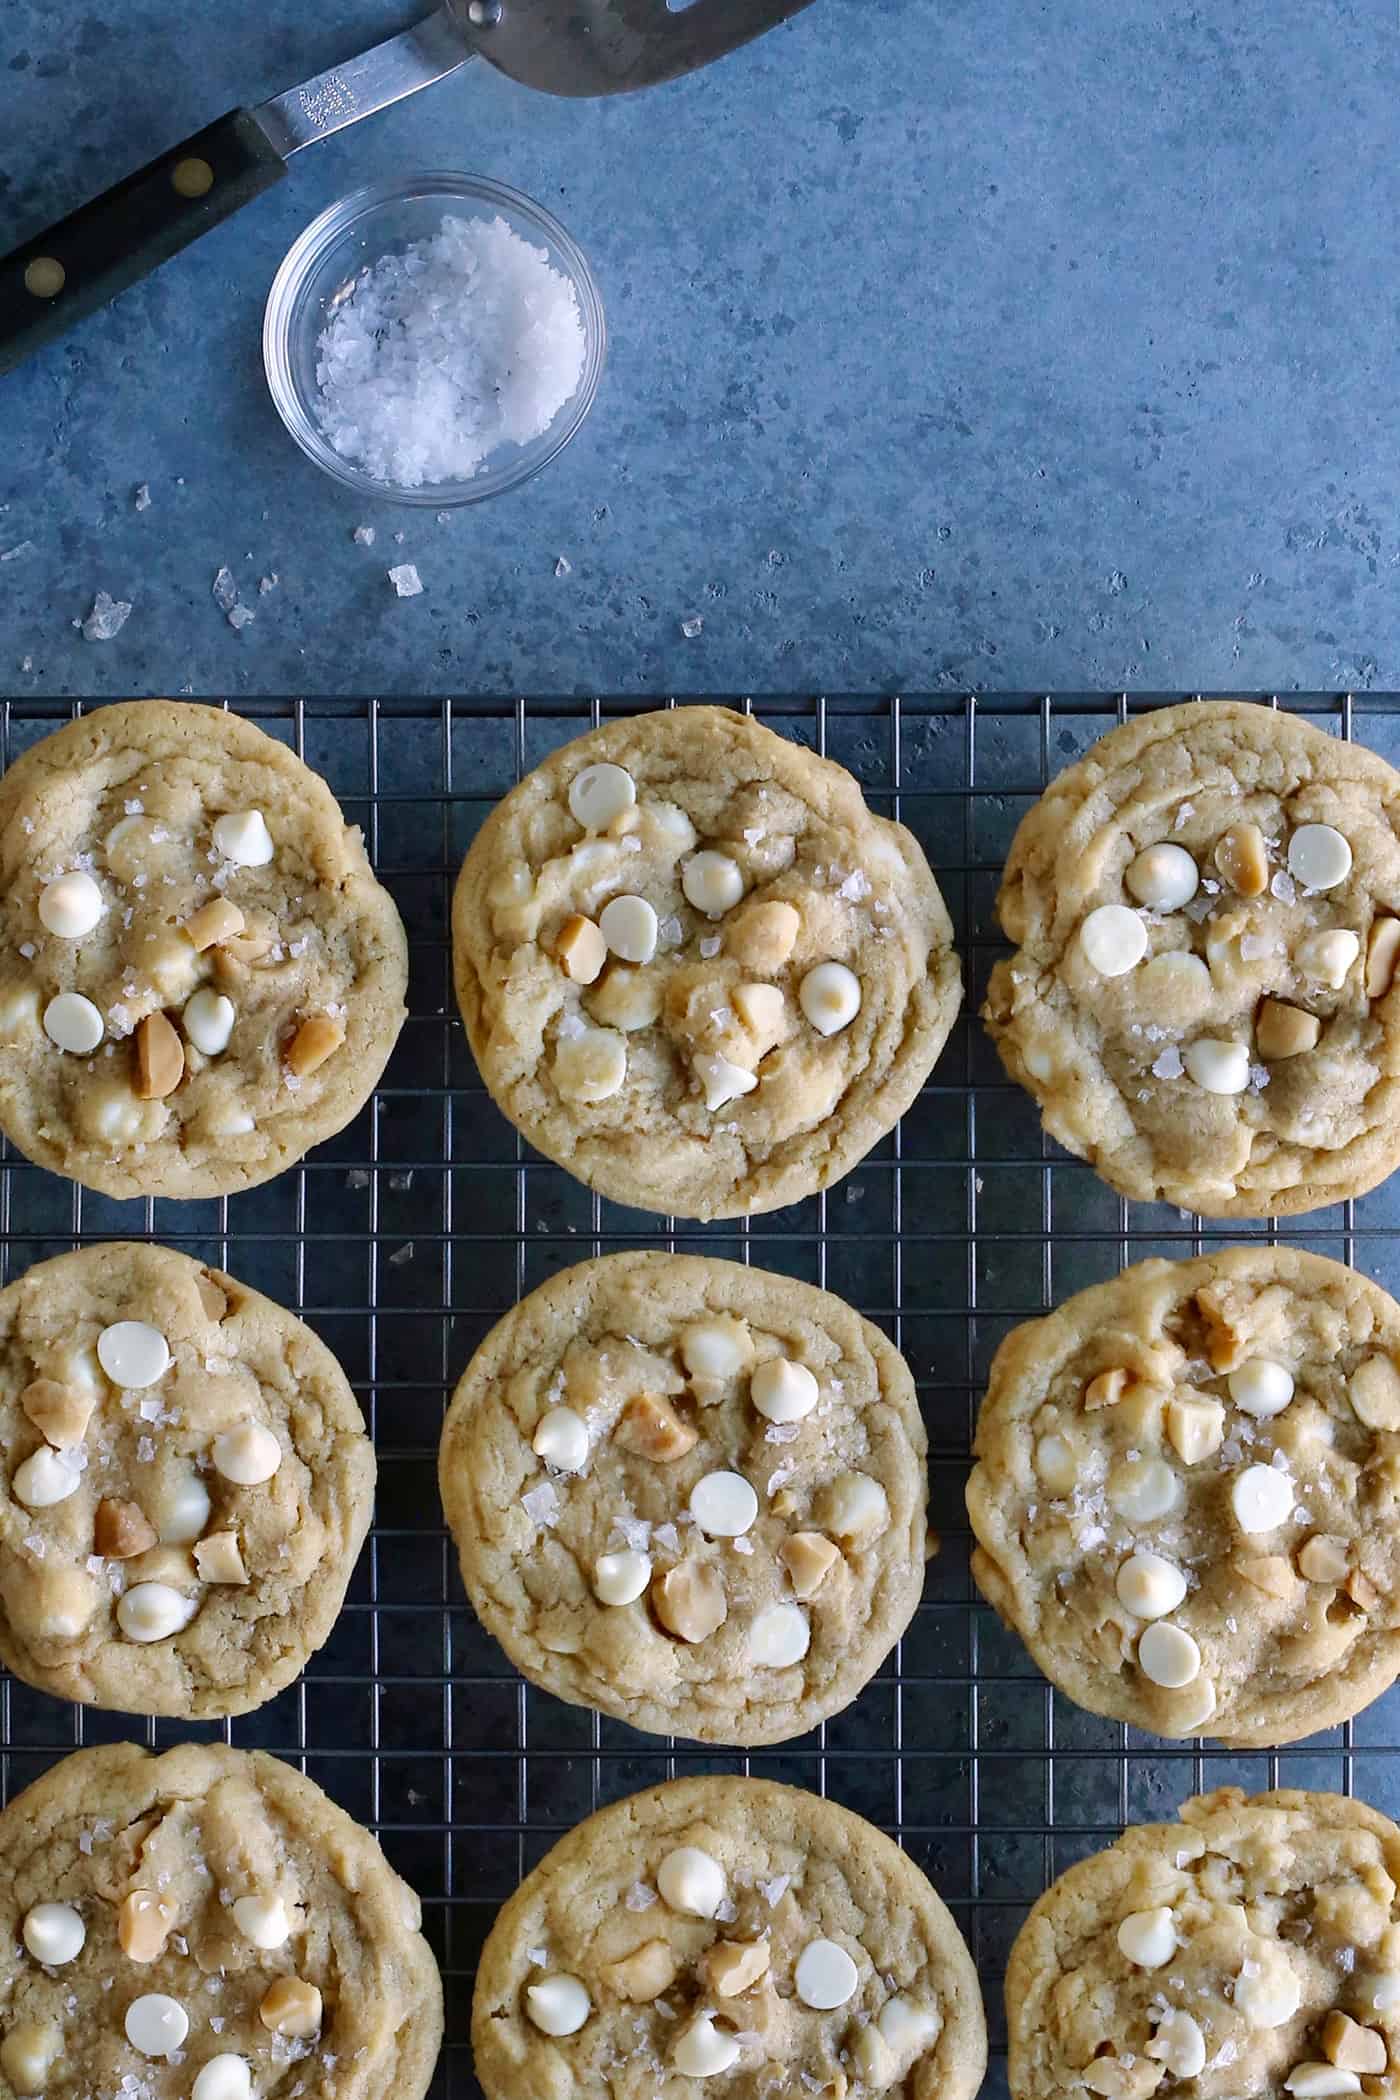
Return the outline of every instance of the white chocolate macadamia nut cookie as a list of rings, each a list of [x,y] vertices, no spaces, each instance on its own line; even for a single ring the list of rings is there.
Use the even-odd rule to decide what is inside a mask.
[[[1047,1131],[1131,1199],[1165,1201],[1212,1216],[1258,1217],[1312,1210],[1369,1191],[1400,1163],[1400,775],[1381,758],[1285,712],[1243,702],[1197,702],[1143,714],[1114,731],[1053,782],[1019,826],[997,901],[1002,926],[1018,952],[994,968],[983,1013],[1008,1071],[1037,1098]]]
[[[0,1818],[0,2093],[54,2100],[235,2100],[386,2100],[420,2100],[428,2089],[442,2036],[442,1993],[434,1958],[419,1930],[418,1896],[389,1867],[376,1841],[309,1780],[270,1756],[218,1746],[184,1745],[158,1757],[129,1744],[72,1754],[13,1800]]]
[[[94,1246],[35,1266],[0,1295],[0,1659],[23,1680],[60,1697],[123,1711],[204,1719],[249,1711],[284,1688],[331,1632],[370,1519],[375,1481],[374,1453],[349,1383],[328,1349],[295,1316],[226,1275],[159,1245],[119,1243]]]
[[[552,755],[497,806],[470,848],[454,895],[453,940],[457,994],[480,1073],[496,1102],[534,1146],[613,1200],[659,1212],[706,1218],[746,1215],[793,1203],[837,1181],[889,1130],[923,1086],[961,1005],[961,982],[948,915],[918,843],[904,827],[872,813],[846,770],[724,708],[691,706],[614,721]]]
[[[239,717],[196,703],[157,700],[101,706],[30,748],[0,780],[0,1128],[33,1160],[112,1196],[210,1197],[269,1180],[344,1126],[361,1109],[382,1072],[403,1021],[408,947],[396,910],[326,784],[284,746]]]
[[[654,1731],[725,1744],[775,1743],[805,1732],[855,1698],[908,1624],[923,1589],[927,1445],[909,1367],[880,1332],[838,1299],[803,1282],[720,1260],[640,1251],[589,1261],[549,1280],[495,1326],[461,1378],[444,1425],[440,1462],[442,1499],[476,1615],[527,1677],[559,1696]]]
[[[471,2016],[475,2069],[488,2100],[609,2094],[612,2100],[676,2100],[699,2089],[713,2100],[752,2100],[766,2093],[893,2094],[908,2100],[974,2100],[986,2066],[986,2030],[974,1965],[952,1918],[921,1872],[887,1837],[852,1812],[797,1789],[756,1779],[723,1776],[678,1780],[618,1802],[595,1814],[556,1845],[503,1908],[482,1951]]]
[[[1113,1846],[1069,1868],[1036,1903],[1011,1950],[1006,1979],[1011,2100],[1064,2100],[1064,2095],[1138,2100],[1190,2091],[1218,2100],[1237,2094],[1261,2100],[1389,2093],[1400,2044],[1400,1832],[1388,1818],[1355,1799],[1315,1792],[1277,1791],[1252,1797],[1228,1788],[1186,1801],[1178,1823],[1131,1826]]]
[[[997,1351],[979,1420],[966,1502],[978,1544],[971,1566],[980,1588],[1054,1682],[1083,1707],[1166,1737],[1206,1734],[1249,1748],[1291,1742],[1349,1719],[1394,1682],[1400,1660],[1400,1307],[1368,1277],[1300,1248],[1257,1245],[1181,1262],[1145,1261],[1012,1332]]]

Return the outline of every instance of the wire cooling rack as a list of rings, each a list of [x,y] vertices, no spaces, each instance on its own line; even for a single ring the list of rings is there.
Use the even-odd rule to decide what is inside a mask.
[[[894,1833],[952,1907],[977,1957],[995,2050],[989,2092],[1003,2089],[1001,1981],[1006,1953],[1027,1907],[1053,1876],[1133,1821],[1163,1816],[1201,1786],[1293,1784],[1355,1792],[1393,1813],[1400,1809],[1400,1695],[1388,1694],[1354,1722],[1280,1754],[1237,1755],[1160,1741],[1082,1713],[1048,1687],[970,1585],[962,1490],[981,1380],[1004,1332],[1149,1252],[1180,1256],[1256,1233],[1329,1252],[1400,1290],[1400,1178],[1368,1197],[1282,1225],[1218,1229],[1169,1207],[1128,1204],[1042,1138],[1033,1104],[1006,1080],[975,1015],[1000,943],[993,910],[998,876],[1017,821],[1047,780],[1148,699],[915,696],[742,702],[773,728],[848,765],[875,807],[900,817],[923,842],[955,920],[967,1003],[934,1076],[899,1129],[828,1194],[747,1224],[681,1225],[605,1202],[525,1149],[481,1089],[455,1012],[447,940],[451,886],[465,848],[495,799],[553,748],[638,702],[256,701],[241,709],[327,777],[401,908],[411,943],[411,1016],[375,1101],[340,1137],[270,1185],[219,1202],[110,1201],[5,1155],[0,1160],[0,1257],[5,1281],[80,1240],[150,1236],[215,1262],[304,1315],[341,1358],[365,1406],[381,1465],[376,1521],[336,1629],[301,1681],[254,1715],[208,1727],[75,1709],[0,1678],[0,1780],[6,1799],[73,1747],[124,1738],[162,1747],[193,1736],[267,1749],[297,1764],[370,1828],[424,1898],[425,1926],[445,1973],[448,2026],[435,2100],[474,2096],[467,2028],[476,1956],[499,1905],[560,1834],[599,1805],[678,1772],[755,1771],[830,1795]],[[913,1365],[930,1433],[931,1520],[943,1539],[910,1633],[852,1708],[795,1743],[739,1756],[642,1735],[525,1686],[471,1616],[439,1518],[435,1450],[446,1398],[474,1348],[503,1310],[549,1275],[590,1254],[639,1243],[708,1252],[793,1274],[837,1291],[885,1328]],[[1289,707],[1400,762],[1400,698],[1308,696]],[[76,711],[68,702],[0,701],[0,759],[10,759]]]

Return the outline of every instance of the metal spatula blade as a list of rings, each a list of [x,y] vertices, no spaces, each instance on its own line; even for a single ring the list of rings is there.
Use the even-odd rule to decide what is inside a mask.
[[[559,96],[588,98],[635,90],[681,77],[712,62],[802,11],[812,0],[695,0],[672,7],[664,0],[441,0],[434,14],[387,42],[252,109],[235,109],[0,260],[0,375],[101,307],[281,178],[293,153],[449,75],[478,54],[519,83]]]

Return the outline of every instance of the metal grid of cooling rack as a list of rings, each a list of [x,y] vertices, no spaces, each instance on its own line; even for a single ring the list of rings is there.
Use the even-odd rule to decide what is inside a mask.
[[[1047,780],[1147,698],[934,697],[740,701],[775,729],[848,765],[876,807],[901,818],[921,838],[954,916],[969,996],[933,1079],[896,1133],[830,1193],[747,1224],[681,1225],[606,1203],[524,1149],[479,1086],[454,1008],[446,936],[452,880],[469,839],[497,797],[550,750],[636,701],[253,701],[241,709],[323,772],[367,842],[410,930],[412,1014],[375,1102],[336,1140],[269,1186],[218,1202],[113,1202],[0,1155],[0,1281],[81,1240],[148,1235],[214,1261],[303,1314],[340,1356],[364,1404],[381,1463],[376,1522],[334,1635],[300,1682],[256,1714],[210,1728],[79,1711],[0,1678],[0,1782],[6,1799],[74,1746],[129,1737],[157,1746],[208,1735],[293,1760],[378,1834],[392,1862],[418,1887],[447,1986],[448,2029],[435,2100],[475,2096],[467,2039],[476,1954],[501,1901],[560,1834],[600,1804],[676,1772],[754,1770],[830,1795],[894,1833],[947,1899],[973,1945],[997,2050],[1003,1959],[1026,1908],[1055,1874],[1132,1821],[1165,1815],[1202,1784],[1300,1784],[1351,1791],[1400,1812],[1400,1694],[1389,1694],[1351,1724],[1281,1754],[1240,1755],[1162,1743],[1080,1712],[1048,1688],[971,1588],[961,1492],[981,1378],[1006,1329],[1146,1253],[1185,1254],[1235,1237],[1167,1207],[1129,1205],[1042,1139],[1033,1106],[1007,1082],[975,1016],[999,942],[992,904],[1014,825]],[[709,1251],[807,1278],[844,1295],[891,1333],[914,1367],[930,1433],[931,1517],[943,1540],[909,1635],[852,1709],[797,1742],[742,1757],[644,1736],[527,1688],[473,1622],[437,1512],[435,1447],[446,1397],[472,1350],[501,1312],[550,1274],[589,1254],[636,1243]],[[1389,1190],[1264,1231],[1348,1260],[1400,1291],[1400,1175]],[[1287,705],[1400,761],[1400,697],[1307,696]],[[75,711],[68,702],[0,701],[0,759],[4,764]],[[996,2054],[988,2092],[1005,2084]]]

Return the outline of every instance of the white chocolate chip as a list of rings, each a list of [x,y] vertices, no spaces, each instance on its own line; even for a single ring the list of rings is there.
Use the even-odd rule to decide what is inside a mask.
[[[211,1453],[212,1463],[221,1476],[239,1486],[257,1486],[272,1478],[282,1463],[282,1448],[276,1435],[263,1424],[247,1418],[221,1433],[214,1441]]]
[[[1389,1357],[1374,1355],[1363,1360],[1352,1374],[1348,1386],[1348,1396],[1353,1410],[1363,1425],[1376,1430],[1393,1431],[1400,1428],[1400,1371]]]
[[[832,2010],[847,2002],[857,1988],[858,1974],[856,1964],[845,1949],[831,1939],[819,1938],[811,1941],[805,1946],[796,1964],[794,1978],[797,1995],[805,2005],[815,2010]]]
[[[162,1543],[189,1543],[201,1537],[210,1514],[211,1504],[208,1492],[198,1474],[189,1473],[177,1481],[166,1492],[162,1506],[157,1515],[157,1526]]]
[[[232,1906],[233,1919],[243,1937],[260,1949],[270,1951],[283,1946],[291,1935],[291,1923],[283,1899],[279,1896],[249,1894],[237,1898]]]
[[[682,872],[682,891],[692,907],[711,919],[718,919],[739,902],[744,893],[744,881],[741,869],[730,856],[711,850],[702,850],[687,861]]]
[[[1226,1040],[1202,1038],[1189,1045],[1182,1053],[1182,1062],[1189,1077],[1206,1092],[1228,1096],[1244,1092],[1249,1085],[1250,1069],[1249,1053],[1245,1046]]]
[[[1037,1476],[1053,1494],[1064,1495],[1072,1492],[1078,1479],[1078,1470],[1072,1448],[1063,1436],[1047,1434],[1039,1438],[1036,1445],[1034,1459]]]
[[[17,1466],[12,1482],[12,1492],[16,1500],[31,1510],[51,1507],[65,1500],[75,1492],[81,1479],[80,1469],[70,1458],[45,1445]]]
[[[532,1448],[536,1455],[562,1472],[575,1473],[581,1471],[587,1460],[589,1449],[588,1430],[581,1416],[568,1406],[559,1406],[549,1410],[538,1423],[532,1441]]]
[[[749,1631],[748,1654],[752,1664],[775,1668],[787,1668],[799,1662],[806,1654],[810,1645],[810,1627],[806,1616],[795,1604],[779,1603],[767,1607],[755,1616]]]
[[[43,1014],[43,1031],[58,1049],[70,1054],[83,1055],[91,1052],[101,1043],[104,1031],[101,1015],[95,1005],[81,994],[62,992],[48,1002]]]
[[[727,1106],[733,1101],[753,1091],[758,1085],[757,1076],[716,1053],[698,1053],[693,1060],[695,1073],[705,1091],[705,1107],[712,1112]]]
[[[1304,824],[1292,833],[1288,849],[1288,868],[1295,880],[1306,888],[1316,891],[1331,889],[1345,880],[1352,868],[1352,853],[1349,843],[1340,832],[1329,824]]]
[[[1125,872],[1125,884],[1138,903],[1151,909],[1164,912],[1173,911],[1190,902],[1197,892],[1199,875],[1195,861],[1185,849],[1173,843],[1159,843],[1140,852]]]
[[[831,961],[818,964],[803,977],[799,989],[799,1004],[809,1023],[823,1036],[833,1035],[848,1025],[860,1010],[862,1003],[861,982],[845,964]]]
[[[1138,1641],[1137,1659],[1144,1676],[1152,1683],[1164,1689],[1179,1689],[1193,1682],[1199,1676],[1201,1660],[1199,1647],[1191,1635],[1167,1620],[1158,1620],[1147,1626]]]
[[[598,762],[585,767],[574,776],[568,791],[569,808],[576,821],[590,834],[603,831],[636,802],[636,789],[632,776],[623,768],[610,762]]]
[[[919,2005],[897,1993],[882,2006],[875,2023],[877,2030],[890,2049],[901,2059],[907,2058],[911,2061],[926,2050],[942,2030],[941,2015],[927,2007]]]
[[[1180,1501],[1182,1490],[1178,1477],[1163,1459],[1152,1457],[1126,1460],[1115,1467],[1107,1482],[1107,1497],[1116,1514],[1131,1524],[1154,1522],[1171,1513]]]
[[[740,2045],[733,2034],[717,2029],[713,2012],[706,2011],[698,2014],[678,2035],[672,2047],[671,2060],[675,2069],[684,2077],[701,2078],[719,2074],[732,2068],[740,2056]]]
[[[98,1335],[96,1350],[101,1368],[114,1385],[129,1390],[144,1389],[158,1382],[169,1369],[171,1358],[166,1338],[154,1325],[138,1320],[125,1320],[108,1326]]]
[[[1241,1530],[1249,1534],[1270,1532],[1286,1522],[1291,1514],[1294,1501],[1293,1483],[1287,1474],[1270,1465],[1254,1464],[1244,1469],[1233,1481],[1230,1493],[1231,1507]]]
[[[1149,1620],[1159,1619],[1175,1611],[1185,1598],[1187,1586],[1184,1574],[1171,1562],[1153,1552],[1137,1551],[1120,1567],[1116,1579],[1117,1594],[1124,1607],[1138,1617]]]
[[[1205,2066],[1206,2046],[1203,2031],[1195,2017],[1182,2009],[1172,2008],[1162,2015],[1147,2049],[1148,2056],[1164,2064],[1173,2078],[1188,2079],[1197,2077]]]
[[[714,1918],[725,1896],[725,1877],[717,1861],[700,1847],[684,1846],[673,1850],[663,1858],[657,1870],[656,1885],[662,1898],[672,1910],[685,1915]]]
[[[227,1047],[232,1035],[236,1014],[233,1002],[226,996],[203,986],[192,995],[183,1007],[182,1020],[185,1033],[190,1043],[204,1055],[212,1057],[221,1054]]]
[[[249,1581],[237,1534],[232,1531],[220,1531],[194,1543],[193,1557],[200,1581],[211,1584],[242,1585]]]
[[[681,1358],[689,1377],[726,1382],[740,1375],[753,1361],[754,1347],[749,1331],[743,1322],[728,1316],[717,1317],[692,1324],[682,1330],[679,1340]]]
[[[634,964],[648,964],[655,954],[658,935],[658,918],[653,906],[643,898],[628,893],[614,898],[605,905],[599,916],[599,928],[610,952],[622,960]]]
[[[26,2096],[42,2094],[47,2083],[49,2072],[62,2053],[62,2037],[58,2027],[33,2021],[24,2021],[11,2028],[0,2045],[0,2070],[16,2094]]]
[[[1214,1454],[1223,1440],[1224,1408],[1221,1402],[1210,1398],[1192,1397],[1175,1399],[1168,1403],[1165,1419],[1168,1439],[1185,1465],[1194,1465]]]
[[[623,1034],[605,1028],[586,1027],[577,1035],[560,1037],[555,1046],[553,1065],[554,1083],[561,1097],[586,1105],[598,1104],[619,1092],[625,1080],[627,1068],[627,1048]]]
[[[824,1488],[815,1500],[814,1513],[822,1528],[849,1544],[866,1545],[888,1528],[890,1517],[888,1498],[884,1487],[870,1476],[858,1471],[848,1471],[839,1475]]]
[[[197,2074],[191,2089],[191,2100],[250,2100],[252,2085],[249,2065],[242,2057],[231,2053],[222,2053],[209,2059]]]
[[[23,1920],[22,1935],[25,1946],[34,1959],[47,1967],[61,1967],[73,1961],[82,1950],[86,1939],[86,1929],[80,1914],[72,1905],[61,1902],[44,1902],[32,1907]]]
[[[1293,956],[1294,962],[1306,977],[1331,989],[1340,989],[1359,957],[1361,945],[1357,934],[1348,929],[1331,929],[1311,935],[1299,942]]]
[[[1333,2096],[1355,2093],[1361,2091],[1361,2078],[1356,2072],[1324,2062],[1307,2062],[1296,2067],[1284,2081],[1285,2088],[1300,2100],[1333,2100]]]
[[[1110,904],[1098,907],[1087,915],[1080,930],[1080,947],[1086,961],[1099,975],[1112,978],[1127,974],[1143,960],[1149,946],[1147,929],[1140,915],[1126,906]]]
[[[639,1551],[628,1550],[600,1556],[595,1565],[593,1583],[594,1593],[605,1606],[619,1607],[630,1604],[644,1593],[650,1580],[652,1564],[648,1555]]]
[[[553,2037],[565,2037],[579,2031],[591,2012],[591,2001],[588,1991],[579,1978],[570,1974],[554,1974],[546,1977],[538,1983],[527,1985],[525,1990],[526,2008],[529,2019],[540,2031]]]
[[[1294,2018],[1301,2002],[1301,1984],[1285,1946],[1271,1941],[1255,1940],[1250,1943],[1239,1975],[1234,1984],[1234,2003],[1251,2027],[1257,2030],[1271,2030],[1286,2024]]]
[[[170,1585],[159,1581],[148,1581],[136,1585],[124,1593],[117,1604],[116,1613],[119,1626],[128,1639],[138,1643],[147,1644],[169,1638],[189,1625],[198,1612],[198,1600],[184,1596]]]
[[[189,2030],[189,2018],[182,2005],[174,1998],[162,1993],[144,1994],[132,2001],[125,2014],[124,2027],[128,2042],[141,2054],[152,2059],[169,2056],[182,2047]]]
[[[894,2082],[898,2069],[895,2057],[874,2023],[861,2027],[851,2045],[851,2054],[860,2082],[873,2091],[882,2090]]]
[[[784,1358],[775,1358],[758,1365],[750,1379],[750,1395],[757,1412],[771,1423],[789,1423],[803,1419],[815,1408],[819,1395],[818,1381],[807,1366]]]
[[[274,858],[274,844],[262,812],[255,810],[227,813],[216,820],[212,833],[214,848],[228,861],[241,866],[257,867],[269,864]]]
[[[1281,1364],[1269,1358],[1251,1358],[1231,1372],[1227,1381],[1232,1400],[1241,1411],[1258,1419],[1271,1418],[1279,1414],[1289,1405],[1294,1393],[1294,1381],[1290,1372]]]
[[[1179,1943],[1173,1912],[1166,1905],[1129,1914],[1121,1921],[1116,1936],[1119,1950],[1129,1962],[1140,1968],[1155,1969],[1164,1966],[1176,1951]]]
[[[691,1515],[701,1530],[711,1536],[732,1537],[743,1535],[752,1525],[758,1515],[758,1497],[750,1482],[743,1475],[730,1471],[716,1471],[702,1477],[692,1489],[689,1506]]]
[[[40,921],[49,932],[62,939],[79,939],[92,931],[103,915],[104,905],[101,889],[91,875],[81,871],[74,871],[53,879],[41,890],[37,908]]]

